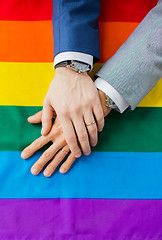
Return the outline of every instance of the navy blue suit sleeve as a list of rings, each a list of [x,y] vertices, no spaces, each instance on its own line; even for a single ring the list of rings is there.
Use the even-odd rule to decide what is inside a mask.
[[[53,24],[54,46],[54,56],[61,52],[73,51],[78,52],[86,53],[94,56],[95,60],[98,60],[100,56],[99,30],[98,23],[98,19],[100,12],[100,0],[53,0],[53,13],[52,20]]]

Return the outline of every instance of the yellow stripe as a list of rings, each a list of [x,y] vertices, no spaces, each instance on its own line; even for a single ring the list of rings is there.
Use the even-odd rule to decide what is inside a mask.
[[[46,94],[49,87],[50,83],[54,76],[53,63],[7,63],[1,62],[0,65],[0,105],[8,105],[31,106],[42,106],[44,98]],[[141,107],[162,107],[162,78],[152,91],[151,91],[139,105]],[[92,74],[94,74],[103,64],[96,64]]]
[[[160,80],[157,84],[152,90],[151,92],[147,94],[143,100],[142,100],[138,106],[139,107],[162,107],[162,79],[160,79]]]
[[[44,98],[48,89],[50,83],[54,75],[53,63],[0,63],[0,105],[5,105],[38,106],[42,106]]]

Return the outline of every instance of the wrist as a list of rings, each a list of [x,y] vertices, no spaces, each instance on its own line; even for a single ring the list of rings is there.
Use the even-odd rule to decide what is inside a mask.
[[[109,114],[112,109],[106,106],[106,94],[100,90],[98,90],[99,95],[101,103],[102,108],[104,113],[104,117],[105,117]]]

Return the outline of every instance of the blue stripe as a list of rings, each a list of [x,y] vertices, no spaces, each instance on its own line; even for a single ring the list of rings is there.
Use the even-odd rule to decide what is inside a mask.
[[[63,175],[57,171],[51,178],[45,178],[42,173],[37,176],[33,176],[30,172],[30,168],[40,155],[40,152],[36,154],[28,160],[21,159],[20,152],[6,152],[1,151],[0,154],[0,198],[89,198],[122,199],[162,199],[162,153],[147,153],[103,152],[93,152],[89,157],[83,157],[76,161],[73,168],[67,173]]]

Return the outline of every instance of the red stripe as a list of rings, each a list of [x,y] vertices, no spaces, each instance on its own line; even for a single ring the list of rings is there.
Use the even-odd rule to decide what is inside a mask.
[[[0,0],[0,20],[8,20],[31,21],[48,20],[52,20],[52,0],[31,0],[33,1],[25,0]],[[101,0],[101,12],[100,21],[112,21],[136,22],[140,22],[145,16],[156,4],[158,0],[105,0]]]
[[[153,7],[157,4],[157,0],[101,0],[101,12],[99,20],[102,21],[108,21],[117,22],[115,21],[124,22],[138,22],[142,21],[142,20]]]
[[[0,20],[7,20],[26,21],[32,21],[47,20],[51,20],[52,18],[52,0],[0,0]]]

